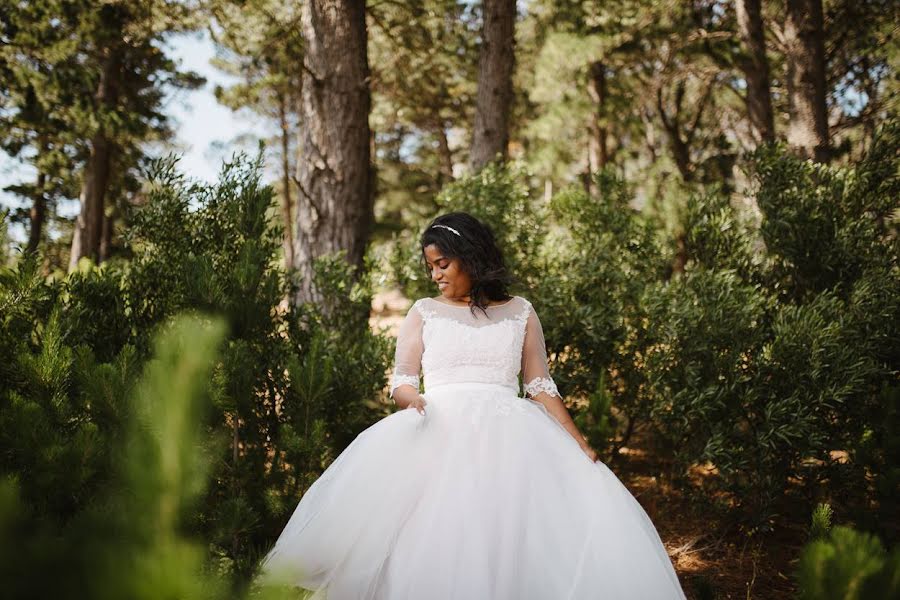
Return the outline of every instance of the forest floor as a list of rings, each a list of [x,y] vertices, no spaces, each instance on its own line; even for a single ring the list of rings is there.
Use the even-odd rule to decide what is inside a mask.
[[[713,501],[703,501],[668,483],[658,475],[668,470],[668,459],[654,454],[647,433],[637,427],[627,445],[621,449],[619,455],[607,464],[645,509],[656,527],[673,563],[687,597],[691,600],[784,600],[796,597],[796,584],[794,574],[805,536],[805,528],[797,525],[802,519],[782,519],[773,524],[773,532],[763,535],[749,536],[727,522],[721,510],[712,510]],[[374,328],[388,328],[388,333],[395,333],[410,303],[398,293],[393,291],[375,295],[370,323]],[[699,468],[694,475],[698,484],[707,476]]]
[[[790,523],[776,523],[773,532],[751,537],[732,525],[705,502],[699,502],[683,491],[665,482],[658,474],[667,471],[667,461],[651,453],[646,433],[637,430],[617,458],[607,464],[645,509],[656,527],[674,565],[686,595],[692,600],[778,600],[796,597],[795,571],[805,535],[803,528]],[[698,472],[697,477],[705,476]]]

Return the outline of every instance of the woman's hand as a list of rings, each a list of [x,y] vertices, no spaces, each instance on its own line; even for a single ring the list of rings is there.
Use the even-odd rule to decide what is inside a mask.
[[[597,452],[586,442],[580,444],[581,448],[591,460],[592,462],[596,462],[598,458]]]
[[[421,415],[425,416],[425,406],[427,403],[425,399],[422,395],[417,395],[407,406],[406,408],[415,408]]]

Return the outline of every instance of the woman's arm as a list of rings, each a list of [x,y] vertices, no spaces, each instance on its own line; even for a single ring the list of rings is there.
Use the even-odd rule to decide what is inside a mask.
[[[550,377],[544,337],[541,324],[536,313],[533,309],[529,311],[523,348],[521,371],[523,376],[524,388],[525,393],[535,400],[541,403],[547,410],[572,436],[587,455],[593,460],[597,461],[597,453],[593,450],[572,419],[552,378]]]
[[[577,442],[581,448],[593,462],[598,459],[597,452],[591,447],[589,443],[577,427],[571,417],[560,396],[555,396],[545,393],[541,393],[533,399],[541,403],[551,415],[555,417]]]
[[[404,409],[414,406],[420,413],[424,414],[425,399],[418,393],[419,377],[421,369],[421,360],[424,349],[424,344],[422,336],[423,319],[415,303],[408,312],[399,328],[394,359],[394,369],[391,377],[390,394],[396,404]]]

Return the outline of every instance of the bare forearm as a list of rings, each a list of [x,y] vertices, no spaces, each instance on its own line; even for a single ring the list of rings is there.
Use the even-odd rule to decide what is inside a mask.
[[[541,392],[533,399],[541,403],[551,415],[555,417],[560,423],[581,446],[585,446],[588,443],[573,421],[565,405],[560,397]]]

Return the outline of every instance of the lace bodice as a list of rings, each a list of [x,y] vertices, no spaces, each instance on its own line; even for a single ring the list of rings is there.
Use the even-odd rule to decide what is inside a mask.
[[[472,382],[502,384],[519,394],[518,375],[522,374],[525,394],[533,397],[542,392],[560,396],[548,369],[545,342],[540,321],[530,302],[517,295],[505,303],[487,307],[486,313],[476,308],[474,315],[468,306],[454,306],[432,298],[420,298],[409,310],[399,330],[391,386],[391,397],[398,386],[406,384],[419,389],[420,375],[424,376],[425,389],[445,383]]]

